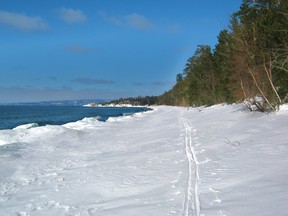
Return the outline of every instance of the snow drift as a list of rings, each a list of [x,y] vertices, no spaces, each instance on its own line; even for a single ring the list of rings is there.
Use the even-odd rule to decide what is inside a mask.
[[[102,215],[144,216],[151,215],[203,215],[229,215],[233,216],[254,215],[268,216],[275,215],[287,215],[288,191],[288,134],[288,106],[283,106],[279,112],[266,114],[248,112],[240,105],[218,105],[213,107],[203,108],[155,107],[153,111],[135,114],[131,117],[112,118],[105,122],[100,122],[95,118],[88,118],[61,126],[33,127],[36,125],[28,125],[12,130],[0,130],[0,210],[2,216],[21,215],[78,215],[85,216]]]

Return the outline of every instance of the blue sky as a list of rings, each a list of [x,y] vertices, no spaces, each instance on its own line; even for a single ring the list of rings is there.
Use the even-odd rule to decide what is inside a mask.
[[[183,0],[179,1],[171,0],[61,0],[54,1],[44,0],[2,0],[0,6],[0,103],[15,102],[27,102],[51,100],[100,98],[105,99],[143,95],[159,95],[170,89],[175,83],[175,76],[183,70],[187,60],[194,52],[198,44],[207,44],[213,47],[217,42],[217,36],[222,29],[227,28],[230,15],[239,9],[242,0]]]

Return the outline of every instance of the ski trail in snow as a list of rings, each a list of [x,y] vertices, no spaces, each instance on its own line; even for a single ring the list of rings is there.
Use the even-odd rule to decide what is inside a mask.
[[[191,203],[191,198],[192,180],[192,175],[193,175],[192,171],[192,167],[193,159],[190,151],[189,150],[189,145],[188,147],[189,139],[189,134],[188,129],[186,123],[183,118],[182,121],[182,122],[185,128],[185,146],[186,154],[188,162],[188,172],[189,170],[188,177],[187,190],[184,202],[184,207],[183,216],[188,216],[189,214],[189,206]]]
[[[197,159],[195,151],[192,145],[192,131],[188,124],[185,120],[186,119],[182,118],[182,122],[185,128],[185,146],[186,154],[188,162],[188,170],[189,172],[188,177],[187,190],[185,199],[184,204],[184,209],[183,216],[190,216],[189,211],[192,206],[193,213],[193,216],[200,216],[200,209],[199,188],[199,183],[200,179],[199,174],[199,163]],[[193,192],[194,189],[194,194]]]

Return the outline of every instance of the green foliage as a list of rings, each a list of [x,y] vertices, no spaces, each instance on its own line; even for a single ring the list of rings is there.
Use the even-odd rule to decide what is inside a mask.
[[[278,106],[288,100],[288,4],[286,0],[243,0],[240,10],[231,16],[230,31],[226,30],[221,31],[218,37],[218,43],[213,51],[209,46],[203,45],[199,46],[192,57],[188,59],[186,66],[183,71],[184,77],[180,74],[177,75],[177,84],[170,90],[159,97],[159,103],[173,105],[209,105],[224,102],[232,102],[251,98],[260,97],[263,99],[261,104],[255,104],[261,111],[272,110],[276,110]]]
[[[233,69],[233,63],[231,57],[233,54],[233,50],[232,48],[233,44],[232,35],[227,31],[229,30],[224,30],[222,31],[221,31],[218,37],[218,43],[215,47],[214,54],[214,60],[216,69],[216,77],[218,81],[217,90],[217,102],[232,102],[233,100],[231,93],[230,86],[229,86],[231,82],[231,76]]]
[[[177,73],[176,79],[177,83],[182,81],[183,80],[183,76],[180,72],[178,75]]]
[[[248,76],[253,80],[252,85],[252,91],[248,92],[248,96],[252,97],[256,94],[261,96],[267,105],[265,109],[270,109],[275,110],[284,100],[287,93],[287,83],[283,84],[283,80],[287,80],[287,65],[283,64],[287,59],[288,55],[287,48],[288,37],[287,30],[287,4],[285,1],[277,0],[259,0],[253,1],[249,0],[245,0],[240,9],[235,15],[239,21],[239,25],[234,30],[235,39],[238,43],[236,49],[243,51],[236,54],[237,56],[242,55],[246,65],[246,71],[239,72],[240,74]],[[246,86],[250,84],[249,83],[245,83]]]
[[[136,97],[122,98],[115,100],[113,100],[103,104],[103,105],[110,104],[115,104],[119,105],[124,104],[128,104],[132,105],[137,106],[155,105],[158,104],[158,97],[156,96],[149,96],[141,97],[143,96],[140,96]]]

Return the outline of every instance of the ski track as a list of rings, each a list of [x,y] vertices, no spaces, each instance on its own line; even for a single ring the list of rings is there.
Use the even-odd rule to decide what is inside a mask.
[[[182,117],[181,119],[185,129],[185,146],[186,154],[188,162],[188,170],[189,174],[188,175],[187,190],[184,202],[183,211],[183,216],[187,216],[191,215],[196,216],[200,216],[200,209],[199,188],[199,184],[200,180],[199,171],[199,163],[196,156],[195,150],[192,145],[192,129],[184,118]],[[190,215],[191,208],[192,210],[191,214]]]

